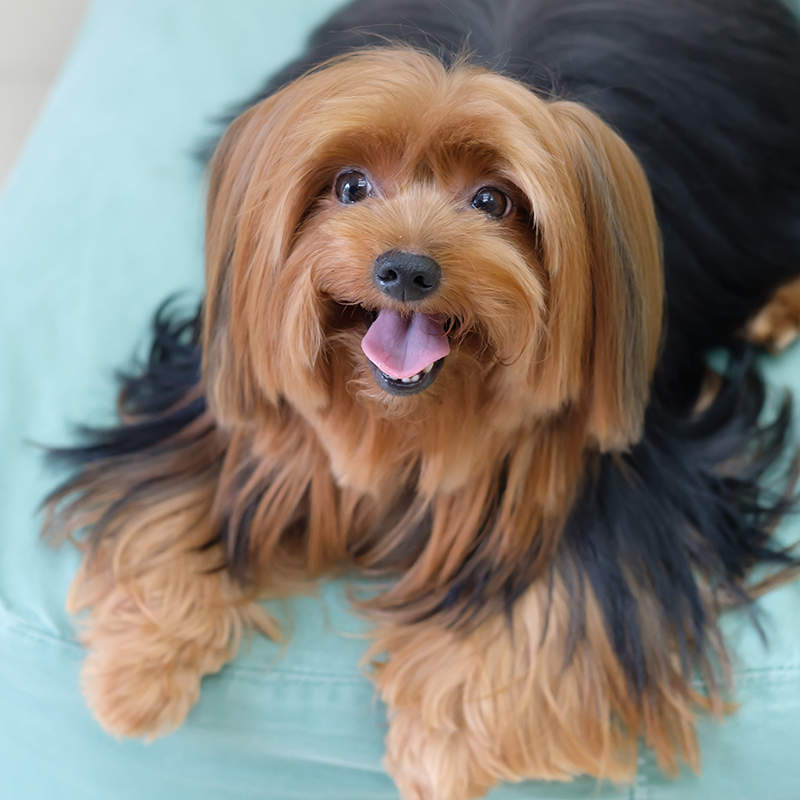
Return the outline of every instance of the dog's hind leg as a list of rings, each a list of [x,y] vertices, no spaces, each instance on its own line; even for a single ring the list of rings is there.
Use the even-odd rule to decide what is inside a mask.
[[[774,353],[781,352],[791,345],[800,334],[800,277],[779,288],[768,303],[751,319],[746,328],[745,335],[752,342]]]

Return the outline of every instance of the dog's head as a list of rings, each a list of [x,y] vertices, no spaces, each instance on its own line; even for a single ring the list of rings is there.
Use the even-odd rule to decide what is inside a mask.
[[[363,464],[428,453],[443,459],[498,458],[511,440],[529,427],[568,413],[584,429],[587,445],[603,450],[623,449],[638,438],[660,338],[663,294],[659,236],[647,181],[635,157],[621,139],[592,113],[576,103],[544,100],[511,79],[463,63],[447,68],[431,56],[403,47],[363,51],[322,66],[251,108],[230,126],[212,162],[207,227],[207,296],[204,343],[206,383],[213,410],[224,423],[253,422],[284,401],[315,426],[344,474],[355,457]]]

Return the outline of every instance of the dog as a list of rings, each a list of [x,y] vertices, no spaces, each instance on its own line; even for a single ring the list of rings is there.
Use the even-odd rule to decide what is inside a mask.
[[[642,739],[667,773],[699,765],[695,717],[728,710],[729,664],[718,616],[794,573],[795,561],[772,537],[772,528],[792,502],[791,470],[764,485],[790,452],[788,399],[771,421],[762,419],[766,392],[753,358],[758,347],[784,345],[796,335],[800,314],[800,31],[789,9],[777,0],[355,0],[314,32],[306,51],[242,106],[216,148],[209,168],[205,302],[189,319],[161,309],[148,364],[122,380],[119,425],[53,455],[76,469],[47,499],[46,535],[74,541],[85,553],[67,605],[83,616],[84,694],[99,723],[115,735],[153,737],[177,728],[198,696],[201,680],[233,658],[245,631],[281,632],[259,600],[306,590],[320,577],[344,568],[381,579],[375,590],[353,598],[373,624],[369,672],[390,712],[385,764],[404,799],[462,800],[481,796],[500,780],[568,780],[583,774],[621,782],[633,780]],[[749,576],[756,565],[773,567],[759,583]]]

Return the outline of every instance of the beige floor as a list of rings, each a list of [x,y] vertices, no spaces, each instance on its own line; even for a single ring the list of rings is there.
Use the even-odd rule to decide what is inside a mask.
[[[90,0],[0,0],[0,188],[17,157],[46,97],[48,91],[66,55]]]

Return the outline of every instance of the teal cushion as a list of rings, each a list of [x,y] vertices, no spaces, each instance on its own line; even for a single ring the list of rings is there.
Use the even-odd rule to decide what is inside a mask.
[[[203,176],[189,154],[221,109],[256,88],[268,72],[298,51],[309,28],[338,3],[333,0],[311,0],[290,4],[245,0],[219,4],[208,0],[98,0],[0,202],[0,261],[4,275],[0,314],[0,421],[3,458],[0,473],[0,795],[25,800],[256,798],[260,800],[394,798],[398,795],[380,765],[386,713],[357,665],[365,647],[363,623],[349,612],[341,583],[329,582],[318,597],[293,600],[294,636],[287,650],[257,637],[248,642],[235,662],[205,681],[202,697],[178,733],[149,745],[112,739],[103,733],[83,704],[77,679],[82,654],[62,602],[79,557],[70,547],[54,551],[39,542],[35,507],[55,478],[44,471],[36,444],[69,441],[70,423],[111,419],[113,370],[144,345],[148,316],[164,295],[182,288],[201,292]],[[742,615],[731,615],[725,623],[736,654],[740,710],[721,723],[703,722],[704,774],[670,782],[661,777],[645,753],[636,785],[620,789],[586,780],[566,785],[528,784],[498,788],[492,800],[519,798],[710,798],[800,798],[797,745],[800,740],[800,589],[796,584],[774,592],[761,603],[771,647],[766,651]],[[800,347],[764,365],[772,382],[800,391]],[[793,522],[782,531],[788,538],[800,532]]]

